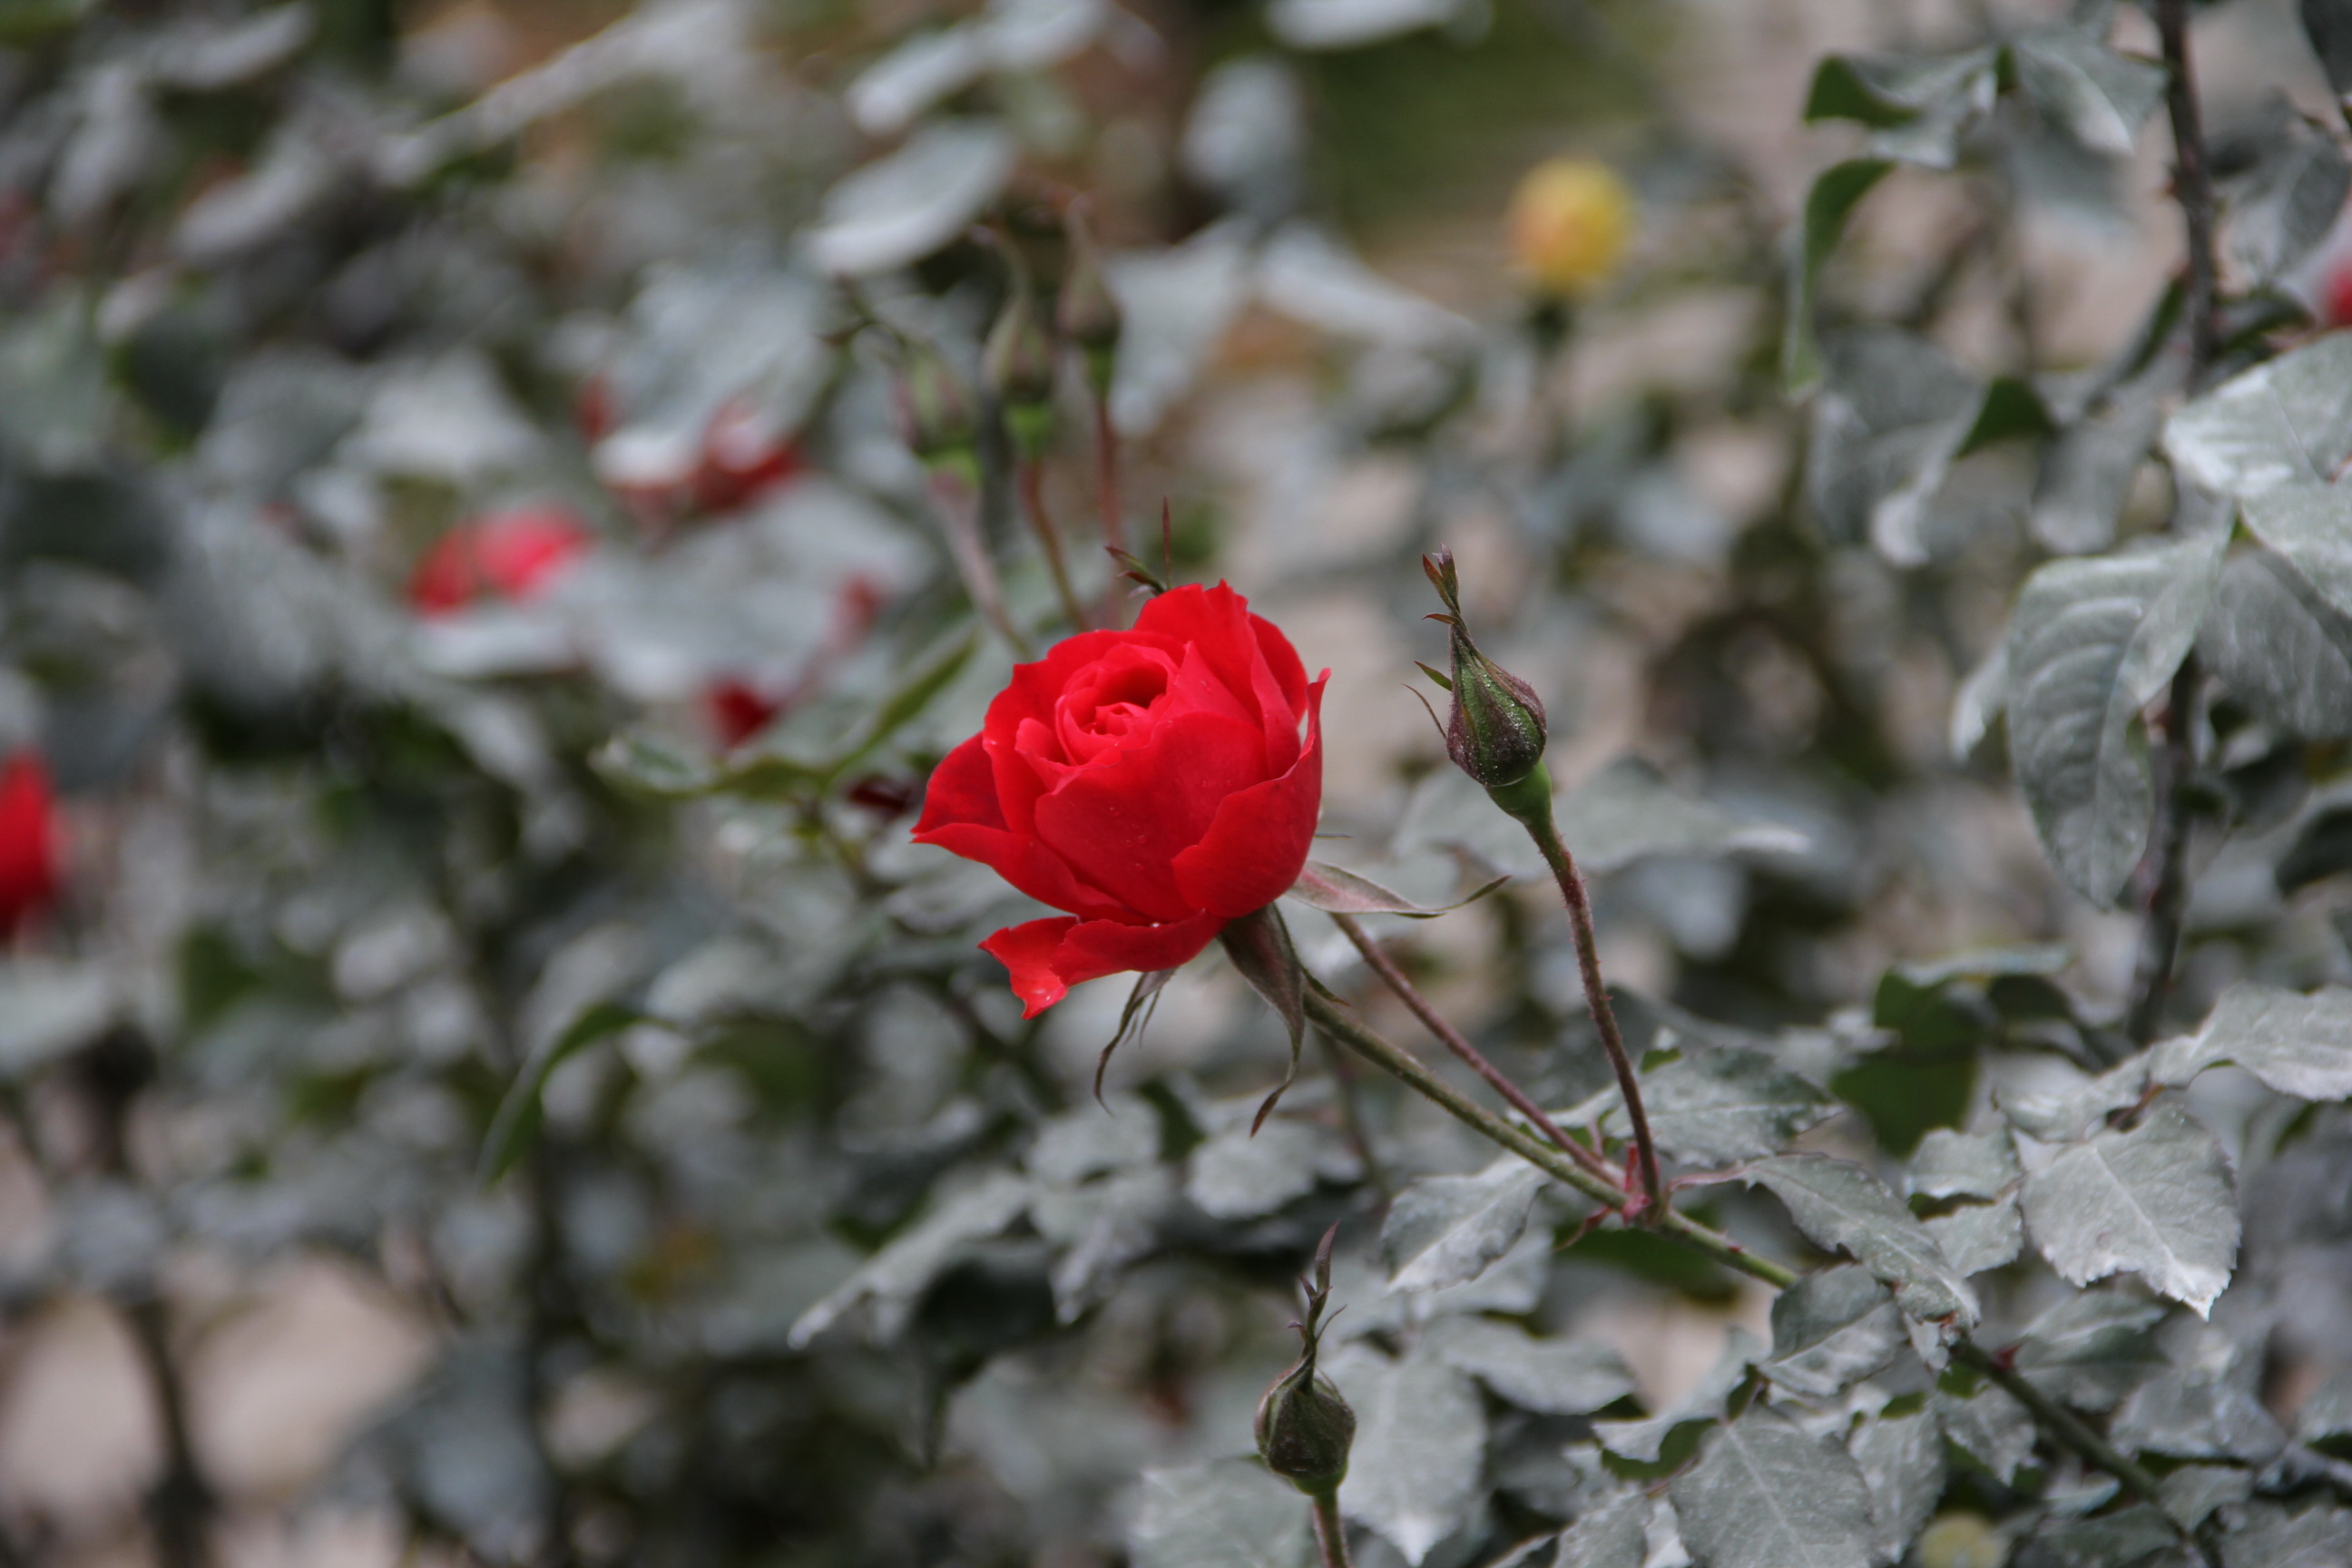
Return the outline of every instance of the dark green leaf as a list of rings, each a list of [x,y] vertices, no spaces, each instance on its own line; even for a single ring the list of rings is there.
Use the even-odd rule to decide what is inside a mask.
[[[1835,164],[1817,177],[1808,195],[1794,260],[1790,268],[1782,363],[1783,379],[1791,392],[1807,390],[1822,380],[1823,365],[1814,321],[1814,302],[1821,270],[1841,238],[1853,209],[1894,164],[1886,159],[1864,158]]]
[[[549,1040],[526,1061],[496,1111],[479,1161],[480,1178],[485,1184],[499,1180],[510,1170],[538,1135],[542,1117],[541,1095],[549,1076],[572,1055],[641,1023],[654,1022],[639,1009],[610,1000],[593,1005],[562,1032]]]
[[[1884,1367],[1906,1342],[1903,1321],[1886,1289],[1865,1268],[1840,1266],[1812,1272],[1777,1298],[1772,1306],[1773,1355],[1759,1368],[1774,1382],[1799,1394],[1825,1399]]]

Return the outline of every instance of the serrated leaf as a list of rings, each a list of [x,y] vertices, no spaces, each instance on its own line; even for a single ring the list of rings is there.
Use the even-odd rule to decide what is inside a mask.
[[[2045,1394],[2076,1408],[2097,1412],[2110,1410],[2133,1389],[2168,1363],[2148,1332],[2166,1312],[2161,1306],[2113,1290],[2093,1290],[2061,1300],[2029,1325],[2019,1342],[2013,1363],[2019,1373]]]
[[[1772,1305],[1773,1354],[1759,1368],[1777,1384],[1802,1394],[1825,1398],[1885,1367],[1906,1341],[1903,1320],[1885,1287],[1861,1267],[1841,1266],[1815,1271],[1779,1296]]]
[[[1615,1351],[1602,1344],[1581,1339],[1536,1337],[1516,1325],[1475,1316],[1448,1316],[1431,1324],[1426,1334],[1430,1353],[1485,1384],[1495,1395],[1522,1409],[1555,1415],[1589,1415],[1636,1392],[1632,1375]]]
[[[1475,1392],[1464,1375],[1429,1354],[1415,1353],[1395,1362],[1360,1345],[1351,1345],[1328,1363],[1329,1374],[1356,1413],[1358,1425],[1348,1473],[1338,1496],[1343,1516],[1371,1527],[1413,1565],[1465,1521],[1479,1495],[1478,1484],[1486,1436],[1485,1417]]]
[[[2338,614],[2352,615],[2352,486],[2294,479],[2240,497],[2240,513],[2249,531],[2292,565],[2297,574]]]
[[[1630,1489],[1580,1515],[1560,1536],[1551,1568],[1643,1568],[1649,1557],[1648,1531],[1654,1506],[1650,1498],[1640,1489]]]
[[[2286,1444],[2286,1435],[2260,1399],[2261,1362],[2221,1331],[2208,1328],[2180,1349],[2178,1361],[2136,1389],[2122,1405],[2110,1426],[2110,1437],[2129,1451],[2159,1454],[2171,1458],[2264,1462],[2276,1456]]]
[[[1249,1219],[1268,1215],[1312,1191],[1321,1182],[1345,1183],[1361,1174],[1359,1162],[1330,1131],[1306,1122],[1280,1120],[1255,1129],[1237,1125],[1217,1133],[1192,1151],[1184,1190],[1186,1197],[1205,1214],[1219,1219]]]
[[[2067,1150],[2025,1180],[2021,1199],[2027,1225],[2040,1251],[2063,1278],[2078,1287],[2122,1270],[2137,1272],[2160,1293],[2187,1303],[2202,1317],[2229,1282],[2241,1233],[2234,1188],[2223,1153],[2211,1132],[2174,1105],[2159,1104],[2136,1130],[2104,1132]]]
[[[1059,1322],[1073,1323],[1107,1297],[1132,1266],[1158,1250],[1178,1194],[1175,1173],[1169,1167],[1155,1165],[1121,1173],[1073,1193],[1040,1194],[1033,1199],[1032,1214],[1041,1233],[1053,1236],[1043,1212],[1058,1200],[1083,1211],[1083,1224],[1074,1226],[1066,1248],[1055,1258],[1048,1278]]]
[[[2015,770],[2051,859],[2071,885],[2102,908],[2110,905],[2144,851],[2154,806],[2149,768],[2137,727],[2139,712],[2162,690],[2191,647],[2218,569],[2222,541],[2217,536],[2102,557],[2053,561],[2033,573],[2021,594],[2009,633],[2008,728]]]
[[[2020,1177],[2021,1168],[2010,1140],[2000,1133],[1969,1134],[1939,1128],[1926,1134],[1909,1165],[1906,1186],[1909,1194],[1938,1199],[1964,1196],[1982,1200],[1992,1200]]]
[[[2045,1520],[2022,1544],[2016,1559],[2019,1568],[2174,1568],[2183,1561],[2175,1551],[2179,1540],[2168,1521],[2152,1505],[2139,1504],[2115,1512],[2088,1518],[2056,1517]]]
[[[1821,381],[1825,368],[1813,319],[1820,272],[1841,238],[1853,209],[1894,164],[1883,158],[1864,158],[1838,163],[1817,176],[1808,194],[1790,274],[1782,356],[1783,380],[1790,393],[1810,389]]]
[[[1421,1178],[1401,1191],[1391,1205],[1381,1232],[1381,1248],[1391,1290],[1436,1290],[1474,1279],[1511,1249],[1524,1231],[1536,1194],[1546,1180],[1540,1172],[1515,1156],[1504,1156],[1475,1175]]]
[[[2183,1087],[2207,1068],[2230,1062],[2248,1071],[2274,1091],[2307,1100],[2325,1101],[2352,1098],[2352,990],[2333,985],[2304,996],[2252,982],[2242,982],[2224,992],[2198,1032],[2161,1043],[2149,1053],[2149,1074],[2157,1082]]]
[[[2195,1529],[2221,1505],[2244,1503],[2252,1495],[2253,1475],[2242,1468],[2219,1464],[2189,1464],[2164,1476],[2159,1484],[2158,1503],[2168,1516],[2185,1528]]]
[[[1705,1439],[1696,1464],[1669,1485],[1683,1541],[1702,1568],[1871,1568],[1875,1561],[1869,1495],[1861,1471],[1846,1450],[1810,1436],[1776,1412],[1759,1404]]]
[[[2018,1400],[1989,1383],[1966,1398],[1937,1389],[1929,1403],[1948,1438],[2005,1486],[2012,1480],[2019,1467],[2032,1455],[2038,1432],[2032,1415]]]
[[[2130,156],[2139,127],[2161,98],[2167,79],[2162,66],[2117,53],[2094,36],[2069,26],[2028,32],[2011,43],[2011,53],[2021,90],[2053,121],[2083,147],[2116,157]]]
[[[1751,1367],[1760,1360],[1766,1348],[1745,1328],[1735,1324],[1727,1331],[1724,1349],[1707,1373],[1670,1408],[1654,1416],[1635,1420],[1593,1422],[1593,1434],[1609,1452],[1646,1464],[1657,1463],[1665,1440],[1676,1427],[1691,1423],[1720,1421],[1726,1415],[1730,1398],[1748,1379]]]
[[[1925,1221],[1925,1227],[1965,1278],[2013,1262],[2023,1247],[2024,1231],[2015,1197],[2005,1197],[1990,1204],[1964,1204],[1947,1214],[1931,1216]]]
[[[1643,1076],[1642,1092],[1655,1142],[1676,1158],[1702,1164],[1719,1164],[1773,1152],[1836,1109],[1827,1095],[1761,1053],[1736,1048],[1695,1051]]]
[[[1899,1563],[1933,1512],[1943,1492],[1946,1467],[1942,1423],[1931,1405],[1899,1416],[1878,1415],[1854,1429],[1847,1447],[1863,1476],[1868,1492],[1874,1542],[1883,1562]]]
[[[1347,914],[1393,914],[1414,918],[1430,918],[1467,906],[1499,888],[1509,878],[1499,877],[1488,881],[1459,900],[1440,906],[1423,906],[1366,878],[1335,866],[1309,859],[1287,894],[1322,911]]]
[[[1311,1551],[1308,1510],[1303,1497],[1253,1459],[1224,1458],[1181,1468],[1146,1471],[1142,1477],[1142,1501],[1127,1542],[1134,1568],[1303,1568]]]
[[[1769,1187],[1783,1203],[1801,1232],[1826,1251],[1846,1251],[1894,1290],[1898,1303],[1912,1316],[1929,1320],[1958,1319],[1963,1327],[1974,1325],[1979,1310],[1973,1292],[1919,1222],[1885,1184],[1860,1165],[1816,1154],[1795,1154],[1757,1162],[1741,1173],[1746,1180]]]
[[[2265,1505],[2242,1526],[2221,1539],[2222,1568],[2336,1568],[2352,1560],[2352,1510],[2322,1500],[2296,1515],[2274,1505]]]
[[[2179,409],[2168,423],[2163,446],[2179,476],[2202,489],[2244,499],[2285,487],[2331,482],[2352,455],[2352,336],[2337,333],[2325,337],[2233,378]]]
[[[2225,563],[2198,637],[2198,650],[2207,668],[2260,719],[2291,734],[2315,739],[2337,739],[2352,733],[2352,619],[2332,606],[2278,555],[2264,550],[2234,554]]]
[[[795,1350],[805,1346],[856,1308],[871,1311],[875,1340],[886,1343],[897,1338],[923,1292],[952,1262],[964,1245],[1002,1234],[1026,1211],[1033,1191],[1026,1180],[1000,1171],[946,1200],[924,1219],[884,1247],[832,1292],[803,1314],[792,1326],[787,1341]]]

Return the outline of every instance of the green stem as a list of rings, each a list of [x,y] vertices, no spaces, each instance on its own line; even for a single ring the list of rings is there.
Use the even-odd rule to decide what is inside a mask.
[[[1128,547],[1118,465],[1118,435],[1111,416],[1108,394],[1093,398],[1097,492],[1097,499],[1104,545],[1110,550],[1124,552]]]
[[[1600,1178],[1613,1179],[1614,1173],[1601,1155],[1570,1137],[1520,1089],[1491,1063],[1433,1006],[1353,916],[1334,912],[1331,918],[1384,984],[1441,1043],[1474,1071],[1566,1154]]]
[[[1627,1051],[1605,987],[1597,952],[1597,938],[1588,892],[1554,821],[1548,775],[1539,764],[1532,777],[1538,783],[1513,814],[1525,826],[1555,877],[1570,921],[1587,1005],[1619,1087],[1630,1127],[1644,1208],[1636,1217],[1654,1224],[1669,1212],[1667,1195],[1634,1068]]]
[[[1343,1523],[1337,1502],[1336,1489],[1311,1495],[1313,1519],[1321,1568],[1351,1568]]]

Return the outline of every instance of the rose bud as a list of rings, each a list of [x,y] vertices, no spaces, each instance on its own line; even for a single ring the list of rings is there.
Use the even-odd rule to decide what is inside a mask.
[[[1315,1276],[1301,1282],[1307,1293],[1307,1313],[1304,1322],[1295,1323],[1304,1342],[1301,1359],[1262,1396],[1253,1426],[1258,1452],[1269,1469],[1310,1496],[1329,1497],[1346,1477],[1356,1422],[1352,1409],[1330,1380],[1317,1370],[1322,1319],[1328,1302],[1330,1253],[1338,1227],[1336,1223],[1325,1234],[1317,1250]]]
[[[61,882],[58,823],[48,773],[37,752],[19,751],[0,766],[0,936],[13,936],[28,921],[53,902]]]
[[[952,750],[931,775],[914,838],[992,867],[1016,889],[1071,913],[1000,930],[980,945],[1004,963],[1029,1017],[1061,1000],[1071,985],[1118,972],[1171,970],[1196,955],[1233,921],[1265,909],[1292,885],[1306,861],[1319,809],[1322,766],[1318,707],[1328,672],[1311,684],[1288,640],[1227,586],[1177,588],[1149,602],[1131,631],[1091,631],[1063,639],[1042,660],[1015,667],[1010,685],[990,703],[982,731]]]
[[[484,598],[521,602],[542,592],[591,546],[593,535],[572,512],[559,506],[544,505],[505,510],[463,522],[446,531],[421,559],[410,581],[409,596],[413,607],[428,616],[454,612]]]
[[[908,340],[898,390],[902,435],[911,452],[927,466],[974,464],[980,421],[971,390],[951,364],[933,346]]]
[[[1635,211],[1630,192],[1612,170],[1596,161],[1561,157],[1537,165],[1520,182],[1509,211],[1510,247],[1516,268],[1538,293],[1558,298],[1583,294],[1613,274],[1631,238]]]
[[[1032,460],[1043,455],[1051,440],[1055,350],[1033,304],[1025,279],[1017,269],[1004,305],[988,337],[982,358],[983,382],[1002,410],[1018,453]]]
[[[1124,325],[1117,300],[1108,289],[1092,237],[1081,216],[1074,211],[1066,221],[1072,249],[1072,264],[1061,288],[1057,310],[1060,334],[1081,350],[1087,384],[1097,398],[1107,396],[1113,378],[1116,353]]]
[[[1527,682],[1501,668],[1479,650],[1468,633],[1460,609],[1457,571],[1450,551],[1441,550],[1434,558],[1424,557],[1423,568],[1447,608],[1429,617],[1450,626],[1452,677],[1427,671],[1453,694],[1453,708],[1444,731],[1449,757],[1456,765],[1487,789],[1507,810],[1514,810],[1508,797],[1531,787],[1539,788],[1548,803],[1549,789],[1540,765],[1547,742],[1546,714],[1540,699]]]
[[[731,752],[767,727],[788,706],[788,694],[774,692],[744,678],[729,676],[710,681],[702,694],[707,716],[723,748]]]

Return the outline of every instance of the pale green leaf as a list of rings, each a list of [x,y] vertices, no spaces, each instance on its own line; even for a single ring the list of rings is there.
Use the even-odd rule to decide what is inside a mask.
[[[1312,1552],[1308,1507],[1303,1496],[1253,1459],[1225,1458],[1176,1469],[1150,1470],[1143,1473],[1141,1504],[1129,1536],[1129,1557],[1136,1568],[1304,1568]]]
[[[1669,1487],[1683,1540],[1702,1568],[1873,1568],[1874,1537],[1869,1494],[1861,1470],[1845,1449],[1810,1436],[1770,1408],[1759,1405],[1706,1437],[1696,1465]]]
[[[2305,996],[2248,981],[2225,991],[2197,1033],[2165,1041],[2149,1053],[2149,1073],[2157,1082],[2183,1087],[2208,1068],[2229,1062],[2245,1069],[2275,1091],[2312,1101],[2352,1099],[2352,990],[2332,985]]]
[[[1348,1474],[1339,1492],[1342,1514],[1374,1530],[1413,1565],[1465,1522],[1476,1502],[1486,1435],[1485,1417],[1475,1391],[1463,1374],[1432,1355],[1418,1352],[1394,1362],[1358,1343],[1328,1362],[1329,1374],[1355,1412],[1358,1423]]]
[[[1404,1188],[1391,1205],[1381,1237],[1391,1290],[1436,1290],[1475,1279],[1511,1249],[1524,1231],[1536,1194],[1545,1183],[1542,1173],[1516,1156],[1504,1156],[1475,1175],[1422,1178]]]
[[[1781,1201],[1801,1231],[1823,1250],[1846,1251],[1894,1290],[1898,1303],[1914,1317],[1931,1320],[1958,1319],[1964,1328],[1977,1321],[1979,1309],[1974,1294],[1918,1220],[1884,1184],[1859,1165],[1821,1155],[1794,1154],[1757,1162],[1744,1171],[1745,1179],[1769,1187]]]
[[[2212,1133],[2177,1107],[2160,1103],[2140,1126],[2127,1131],[2104,1131],[2061,1152],[2048,1166],[2027,1176],[2021,1196],[2024,1217],[2037,1247],[2061,1276],[2078,1287],[2122,1270],[2137,1272],[2156,1290],[2189,1305],[2202,1316],[2229,1283],[2241,1232],[2231,1173]]]

